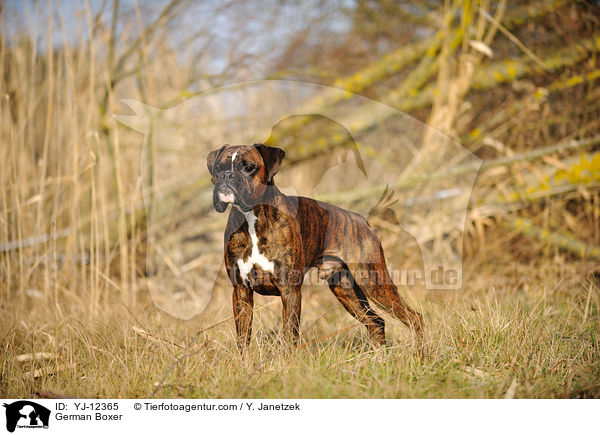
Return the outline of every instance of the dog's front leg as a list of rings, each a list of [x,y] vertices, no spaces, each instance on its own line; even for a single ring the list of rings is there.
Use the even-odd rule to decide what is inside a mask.
[[[241,353],[250,343],[252,330],[253,312],[253,290],[243,285],[236,285],[234,287],[232,299],[234,316],[237,335],[237,343]]]
[[[283,337],[286,344],[294,346],[298,343],[300,327],[301,305],[301,292],[299,286],[287,286],[280,289],[283,309],[282,313],[283,323]]]

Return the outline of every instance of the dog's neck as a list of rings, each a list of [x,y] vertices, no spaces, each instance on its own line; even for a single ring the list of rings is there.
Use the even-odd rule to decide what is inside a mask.
[[[233,209],[240,214],[247,220],[250,214],[253,214],[258,220],[262,220],[265,214],[264,211],[266,207],[272,207],[283,210],[287,209],[286,205],[286,195],[281,192],[274,184],[269,184],[261,200],[248,211],[244,211],[237,205],[233,203]]]

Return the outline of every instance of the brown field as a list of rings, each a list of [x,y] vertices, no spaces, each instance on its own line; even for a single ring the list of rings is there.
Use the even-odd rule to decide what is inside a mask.
[[[262,306],[255,319],[255,338],[247,356],[241,359],[235,344],[231,319],[209,329],[213,324],[203,320],[181,321],[166,316],[149,303],[126,307],[118,299],[104,302],[97,313],[88,313],[86,299],[73,292],[63,296],[60,306],[26,308],[15,304],[3,305],[2,391],[5,397],[32,396],[41,391],[91,398],[134,397],[274,398],[287,397],[316,398],[586,398],[599,396],[598,285],[588,278],[585,269],[548,263],[530,267],[500,266],[508,274],[472,278],[463,292],[447,294],[412,294],[411,300],[420,306],[426,320],[427,329],[424,347],[417,350],[403,326],[388,321],[388,348],[371,348],[362,327],[346,314],[327,289],[304,295],[301,348],[286,352],[278,339],[280,301],[276,299],[259,298],[256,306]],[[17,362],[18,355],[47,352],[48,358],[23,362]],[[222,318],[231,313],[227,305]]]
[[[449,1],[446,8],[421,1],[419,12],[384,1],[358,2],[355,9],[333,2],[319,5],[317,17],[300,6],[283,2],[297,14],[271,3],[229,2],[199,12],[182,0],[141,7],[134,2],[82,3],[75,12],[42,4],[0,3],[0,360],[0,397],[46,397],[57,395],[91,398],[175,397],[230,398],[600,398],[600,97],[598,59],[600,52],[600,13],[596,2],[533,1]],[[303,294],[302,340],[298,348],[288,349],[280,343],[281,303],[278,298],[256,297],[253,341],[243,358],[235,345],[229,285],[221,270],[206,311],[185,321],[160,308],[193,303],[212,283],[207,274],[219,267],[225,217],[211,210],[209,180],[197,168],[204,168],[206,153],[233,132],[219,125],[192,147],[170,142],[168,135],[145,136],[117,122],[113,115],[133,114],[122,99],[133,98],[158,108],[172,108],[205,90],[241,80],[287,78],[348,90],[385,103],[448,135],[483,160],[470,200],[463,239],[430,239],[440,249],[454,249],[463,260],[462,290],[428,290],[416,285],[399,289],[425,316],[425,343],[416,343],[404,326],[386,316],[388,346],[372,348],[363,328],[345,312],[325,285],[309,287]],[[272,137],[290,156],[279,174],[299,190],[346,142],[332,124],[311,117],[282,124]],[[423,268],[419,247],[380,222],[385,254],[403,259],[405,267]],[[358,143],[383,130],[394,132],[399,122],[394,116],[377,118],[352,136]],[[366,209],[358,188],[336,197],[337,187],[328,199],[352,210]],[[283,23],[301,23],[279,39],[265,37],[271,14]],[[141,181],[140,174],[161,162],[170,177]],[[236,30],[225,37],[209,25],[218,15]],[[184,17],[198,13],[204,24],[192,27]],[[346,30],[331,30],[323,22],[345,22]]]

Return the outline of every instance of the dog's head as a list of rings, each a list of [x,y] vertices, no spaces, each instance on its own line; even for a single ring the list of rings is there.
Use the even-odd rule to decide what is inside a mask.
[[[221,213],[225,211],[229,203],[233,204],[239,207],[242,211],[247,212],[251,210],[253,206],[261,202],[269,186],[273,184],[273,177],[280,168],[285,152],[281,149],[260,144],[252,145],[226,145],[209,153],[207,159],[207,165],[211,176],[211,180],[214,185],[213,198],[214,209]]]

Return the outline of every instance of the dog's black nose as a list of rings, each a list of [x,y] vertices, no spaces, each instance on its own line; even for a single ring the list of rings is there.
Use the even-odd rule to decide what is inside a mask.
[[[233,171],[225,171],[222,175],[223,179],[228,180],[230,180],[234,178],[235,174]]]

